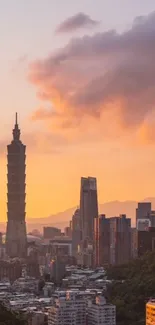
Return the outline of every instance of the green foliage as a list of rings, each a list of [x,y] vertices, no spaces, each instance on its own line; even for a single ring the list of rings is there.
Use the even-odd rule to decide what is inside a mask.
[[[5,307],[5,306],[1,304],[0,307],[0,325],[27,325],[27,322],[21,314],[12,312]]]
[[[149,298],[155,296],[155,253],[151,252],[136,260],[125,265],[110,267],[107,271],[108,278],[114,280],[108,289],[111,302],[115,304],[117,309],[117,325],[145,325],[145,305]]]

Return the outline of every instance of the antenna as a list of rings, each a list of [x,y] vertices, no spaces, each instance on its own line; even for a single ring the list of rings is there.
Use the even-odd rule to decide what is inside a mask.
[[[15,119],[15,123],[17,126],[18,122],[18,115],[16,111]]]

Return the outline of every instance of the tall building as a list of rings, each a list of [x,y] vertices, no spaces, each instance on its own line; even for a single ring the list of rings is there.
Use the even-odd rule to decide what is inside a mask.
[[[105,215],[100,215],[98,219],[97,217],[95,220],[94,231],[95,236],[94,243],[94,252],[95,266],[102,266],[109,265],[110,261],[110,220],[108,217],[107,219]]]
[[[88,320],[87,324],[89,325],[102,324],[111,325],[115,325],[116,323],[116,308],[115,306],[111,304],[107,304],[105,298],[101,296],[97,297],[96,296],[96,300],[88,309]]]
[[[72,250],[73,256],[77,257],[78,249],[79,246],[81,242],[81,230],[80,215],[80,211],[81,210],[77,209],[76,210],[72,217]]]
[[[133,259],[137,258],[137,233],[138,233],[136,228],[131,228],[131,258]]]
[[[155,227],[155,211],[151,211],[151,213],[147,216],[149,216],[150,224],[151,227]]]
[[[138,203],[138,208],[136,210],[136,227],[137,225],[137,221],[140,219],[147,219],[149,213],[150,215],[151,211],[151,203],[149,202],[142,202]]]
[[[97,183],[96,178],[90,177],[86,178],[82,177],[81,180],[80,204],[81,227],[82,231],[82,240],[84,240],[87,238],[93,242],[94,238],[94,219],[98,217],[98,209],[97,188]]]
[[[153,299],[154,300],[150,300],[146,305],[146,325],[154,325],[155,323],[155,300]]]
[[[50,277],[52,281],[53,282],[58,285],[60,285],[62,281],[62,280],[65,276],[66,272],[66,268],[65,270],[66,265],[62,258],[58,256],[56,256],[55,259],[52,259],[50,265]]]
[[[25,217],[25,200],[26,196],[25,189],[26,186],[25,181],[26,176],[25,171],[26,167],[25,163],[26,159],[26,146],[21,142],[20,137],[20,130],[18,126],[17,115],[16,112],[16,117],[15,126],[13,130],[13,139],[10,145],[7,146],[7,171],[8,169],[7,178],[7,189],[8,191],[7,196],[8,200],[7,205],[7,222],[6,245],[6,249],[8,256],[13,257],[25,257],[27,254],[26,226]]]
[[[147,252],[150,252],[154,250],[155,248],[155,227],[151,227],[146,230],[142,231],[137,231],[137,251],[138,257],[142,256],[143,255]]]
[[[121,264],[128,263],[131,258],[131,220],[130,218],[126,218],[126,215],[119,215],[121,216],[117,217],[110,218],[110,260],[111,264]]]

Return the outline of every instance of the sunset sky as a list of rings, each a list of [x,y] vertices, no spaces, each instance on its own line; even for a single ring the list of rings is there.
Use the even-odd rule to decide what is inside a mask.
[[[11,140],[16,110],[19,116],[19,123],[22,133],[22,140],[27,146],[27,218],[46,217],[51,214],[59,212],[79,204],[80,182],[80,176],[96,176],[98,183],[98,195],[100,203],[113,200],[140,200],[146,197],[155,196],[155,65],[155,0],[149,0],[71,0],[4,0],[0,12],[0,38],[1,42],[0,61],[1,72],[0,77],[1,92],[0,97],[0,197],[0,221],[6,220],[6,146]]]

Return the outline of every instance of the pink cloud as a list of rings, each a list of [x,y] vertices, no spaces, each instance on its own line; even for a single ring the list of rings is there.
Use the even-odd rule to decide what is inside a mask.
[[[30,67],[30,81],[36,86],[40,99],[50,105],[51,109],[44,109],[34,112],[33,119],[45,119],[51,123],[58,123],[59,127],[68,128],[78,127],[85,122],[85,127],[89,128],[87,121],[89,116],[102,123],[104,130],[107,123],[111,124],[112,118],[117,121],[114,132],[119,132],[119,128],[124,130],[132,128],[136,130],[141,128],[154,109],[155,105],[155,67],[154,63],[155,51],[155,11],[146,17],[139,17],[134,20],[131,29],[120,34],[115,31],[109,31],[79,38],[72,39],[67,45],[43,60],[33,62]],[[109,121],[102,118],[105,114],[111,116]],[[150,137],[148,131],[146,136]]]

